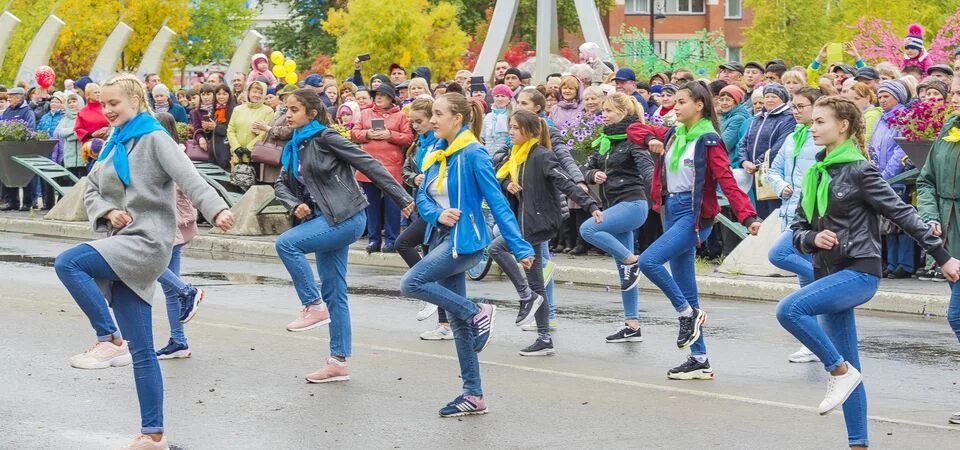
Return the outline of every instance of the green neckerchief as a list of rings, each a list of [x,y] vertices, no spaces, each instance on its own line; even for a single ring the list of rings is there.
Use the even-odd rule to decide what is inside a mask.
[[[810,127],[806,125],[801,124],[797,124],[794,131],[793,136],[793,140],[795,144],[795,148],[792,156],[794,160],[796,160],[801,151],[802,148],[807,139],[807,137]]]
[[[688,143],[695,141],[705,134],[710,132],[717,133],[712,123],[709,119],[700,119],[689,131],[684,124],[680,123],[676,124],[673,144],[671,152],[669,170],[674,173],[679,169],[679,165]]]
[[[829,198],[829,189],[830,177],[827,169],[831,166],[837,164],[843,164],[865,160],[864,154],[854,145],[853,140],[849,139],[825,155],[824,161],[819,161],[812,165],[803,178],[802,198],[801,205],[808,221],[813,221],[815,209],[819,216],[823,217],[827,209]]]
[[[601,136],[592,142],[591,146],[594,148],[599,147],[599,155],[604,156],[609,152],[612,147],[612,141],[621,141],[627,138],[627,134],[617,134],[613,135],[601,134]]]

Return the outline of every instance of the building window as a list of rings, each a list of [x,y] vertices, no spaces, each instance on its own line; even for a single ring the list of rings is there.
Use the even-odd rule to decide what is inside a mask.
[[[669,15],[674,14],[678,15],[685,14],[705,14],[706,6],[706,0],[654,0],[654,11]],[[650,0],[625,0],[625,14],[650,14]],[[741,0],[737,0],[738,5]]]
[[[741,48],[732,48],[728,47],[726,50],[727,62],[741,62]]]
[[[738,19],[742,18],[742,0],[726,0],[725,11],[725,18],[730,19]]]

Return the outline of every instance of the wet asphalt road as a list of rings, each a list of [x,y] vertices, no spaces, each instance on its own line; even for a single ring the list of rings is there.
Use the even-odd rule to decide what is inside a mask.
[[[440,420],[435,412],[459,392],[458,370],[452,342],[423,342],[416,337],[436,321],[416,322],[417,303],[397,297],[400,273],[360,267],[349,269],[354,342],[350,382],[328,385],[306,385],[301,376],[318,368],[327,354],[327,330],[287,333],[283,326],[295,316],[299,303],[283,267],[275,260],[216,260],[220,255],[191,255],[183,263],[187,280],[208,289],[208,300],[186,330],[194,355],[190,360],[161,361],[165,386],[165,424],[171,445],[179,449],[420,448],[664,448],[668,447],[751,448],[845,448],[846,437],[840,412],[822,418],[814,412],[827,383],[820,364],[788,364],[785,357],[799,346],[776,323],[773,304],[704,300],[711,319],[705,331],[710,359],[718,377],[712,381],[687,382],[666,380],[665,371],[685,358],[675,346],[676,318],[665,297],[640,296],[645,343],[606,344],[602,338],[620,326],[619,292],[558,286],[560,330],[555,333],[556,357],[525,359],[516,353],[535,337],[512,326],[515,293],[505,280],[489,280],[468,285],[469,294],[503,305],[493,342],[481,355],[484,386],[491,412],[487,416]],[[54,275],[51,257],[74,244],[0,233],[0,337],[0,448],[119,448],[139,431],[139,419],[131,367],[86,372],[68,367],[67,359],[95,341],[87,322]],[[960,408],[960,348],[944,319],[861,313],[858,317],[862,357],[869,402],[871,446],[875,448],[960,448],[960,426],[947,425],[946,418]],[[154,300],[155,345],[167,341],[167,321],[161,298]]]

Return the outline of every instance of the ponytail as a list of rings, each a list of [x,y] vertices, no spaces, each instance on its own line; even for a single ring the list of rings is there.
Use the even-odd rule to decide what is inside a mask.
[[[485,113],[484,108],[478,99],[472,98],[470,99],[471,109],[471,113],[468,124],[472,133],[476,136],[481,136],[483,128],[483,120]]]
[[[541,117],[542,118],[538,118],[540,123],[540,130],[538,138],[540,144],[544,147],[552,150],[552,144],[550,135],[549,131],[549,127],[545,119]]]
[[[511,120],[515,121],[521,132],[526,136],[537,139],[541,145],[549,149],[552,149],[551,141],[549,131],[549,127],[546,120],[529,111],[521,109],[517,109],[511,116]]]

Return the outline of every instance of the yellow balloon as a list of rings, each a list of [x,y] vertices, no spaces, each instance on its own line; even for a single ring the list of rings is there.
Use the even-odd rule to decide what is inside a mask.
[[[287,84],[296,84],[298,81],[298,76],[295,72],[291,72],[286,75],[286,76],[284,80]]]
[[[287,72],[286,68],[282,65],[275,65],[272,70],[273,74],[279,78],[282,78],[286,76],[288,72]]]
[[[280,65],[284,63],[285,58],[281,51],[273,51],[270,56],[271,62],[276,65]]]
[[[292,72],[296,71],[297,65],[295,61],[293,60],[289,60],[289,59],[285,61],[284,66],[286,68],[287,72]]]

